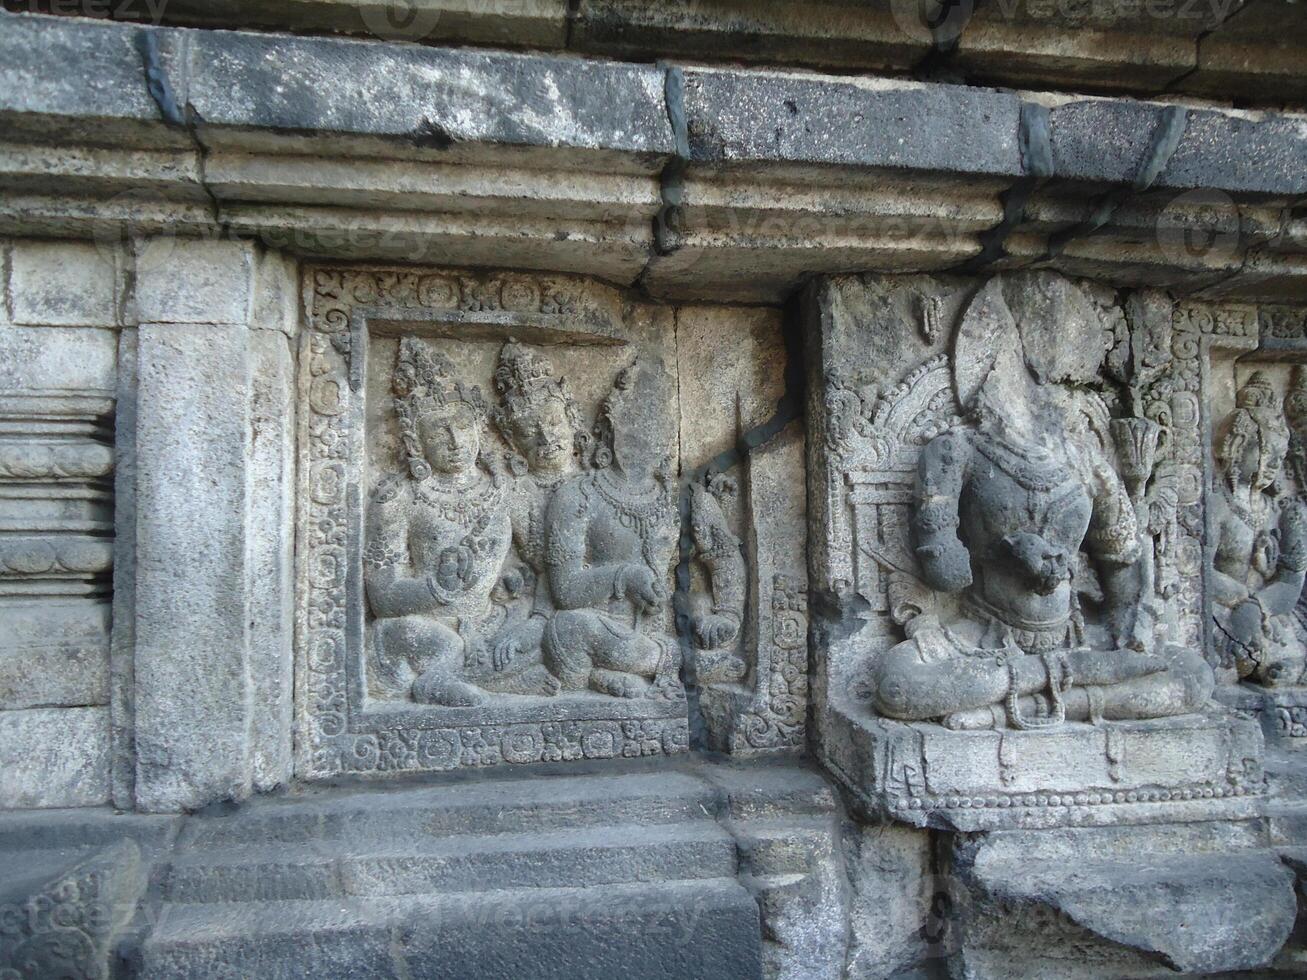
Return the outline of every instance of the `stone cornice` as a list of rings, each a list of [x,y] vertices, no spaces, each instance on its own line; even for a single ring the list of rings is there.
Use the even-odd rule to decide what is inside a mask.
[[[1307,298],[1307,116],[746,68],[669,67],[354,40],[150,27],[34,15],[5,15],[0,38],[0,231],[18,234],[229,233],[258,237],[294,252],[349,258],[494,264],[590,273],[663,296],[777,300],[813,273],[861,270],[945,270],[980,261],[996,268],[1038,262],[1115,281],[1290,301]]]

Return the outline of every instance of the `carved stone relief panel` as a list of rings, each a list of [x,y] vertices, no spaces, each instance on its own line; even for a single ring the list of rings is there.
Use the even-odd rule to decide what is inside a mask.
[[[347,771],[423,770],[676,752],[687,748],[687,709],[672,599],[679,532],[676,356],[670,311],[624,303],[611,291],[576,280],[528,276],[315,268],[305,278],[310,316],[301,354],[302,465],[297,703],[300,772],[311,777]]]
[[[1210,436],[1212,487],[1209,511],[1210,623],[1222,700],[1258,714],[1268,735],[1287,748],[1307,745],[1307,605],[1303,597],[1307,566],[1307,353],[1303,311],[1284,307],[1240,308],[1257,348],[1214,366],[1213,411],[1216,418]]]
[[[1207,416],[1204,408],[1212,362],[1256,343],[1252,318],[1240,312],[1174,305],[1158,294],[1126,296],[1047,272],[1022,272],[978,282],[958,279],[840,279],[815,287],[809,296],[812,355],[810,497],[819,619],[814,631],[819,735],[824,758],[866,805],[916,823],[967,828],[1132,819],[1121,805],[1248,797],[1261,792],[1260,739],[1256,728],[1210,706],[1215,679],[1203,574]]]
[[[684,510],[689,532],[683,540],[682,644],[693,667],[706,745],[736,755],[805,745],[808,692],[807,597],[804,442],[798,404],[788,392],[786,378],[792,362],[786,351],[780,310],[688,306],[677,311]]]

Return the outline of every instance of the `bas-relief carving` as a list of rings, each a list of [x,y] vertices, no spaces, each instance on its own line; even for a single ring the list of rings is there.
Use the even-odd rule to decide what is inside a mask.
[[[1236,363],[1231,373],[1234,398],[1229,412],[1212,431],[1212,450],[1215,472],[1211,509],[1212,633],[1224,679],[1234,685],[1221,690],[1222,700],[1260,716],[1268,733],[1287,748],[1307,745],[1307,605],[1303,587],[1307,572],[1307,375],[1301,363],[1304,344],[1301,313],[1273,308],[1260,311],[1260,343],[1246,367]]]
[[[926,442],[919,457],[911,536],[920,580],[938,605],[902,622],[909,638],[880,656],[872,669],[876,708],[885,716],[910,721],[936,720],[953,729],[1050,727],[1070,720],[1145,719],[1193,712],[1205,702],[1215,681],[1200,652],[1161,643],[1148,613],[1153,600],[1151,550],[1142,548],[1136,512],[1153,467],[1158,426],[1145,418],[1111,419],[1102,397],[1081,388],[1097,379],[1102,359],[1102,325],[1082,292],[1058,277],[1015,279],[1004,296],[1001,280],[992,280],[967,307],[954,344],[953,383],[964,421]],[[1131,495],[1112,457],[1115,445],[1135,490]]]
[[[560,302],[565,286],[528,277],[487,278],[318,270],[311,274],[313,314],[305,351],[306,440],[310,459],[301,519],[308,531],[300,641],[303,694],[300,704],[307,776],[345,770],[415,769],[673,752],[686,748],[686,708],[670,599],[678,531],[675,479],[675,412],[668,409],[675,386],[656,328],[623,322],[622,308],[586,297]],[[561,363],[583,363],[583,394],[557,371]]]
[[[1093,820],[1076,808],[1147,800],[1184,801],[1259,791],[1260,743],[1253,728],[1208,709],[1215,678],[1201,641],[1202,582],[1194,570],[1202,539],[1202,413],[1198,410],[1207,352],[1231,334],[1230,346],[1247,349],[1247,325],[1143,300],[1120,307],[1113,296],[1047,272],[998,276],[979,286],[960,280],[837,281],[813,299],[821,324],[818,424],[829,456],[814,459],[812,477],[820,488],[821,585],[836,610],[818,659],[824,756],[861,799],[917,822],[972,826]],[[921,338],[885,358],[855,353],[890,332]],[[923,304],[905,301],[924,294],[948,330],[904,331]],[[1190,766],[1172,767],[1175,739],[1186,743]],[[1024,812],[1041,805],[1071,808],[1057,815]]]
[[[1290,431],[1278,392],[1267,376],[1258,370],[1239,389],[1234,412],[1228,417],[1216,453],[1218,475],[1211,501],[1211,521],[1215,538],[1211,584],[1216,641],[1225,662],[1233,664],[1239,677],[1264,686],[1286,686],[1300,683],[1307,654],[1295,612],[1302,593],[1307,562],[1307,512],[1297,495],[1281,486],[1280,480],[1289,444]]]

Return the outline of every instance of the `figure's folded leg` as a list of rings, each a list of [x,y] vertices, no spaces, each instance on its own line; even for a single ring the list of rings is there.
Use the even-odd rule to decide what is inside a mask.
[[[436,620],[418,616],[407,616],[378,623],[378,635],[390,664],[401,660],[415,676],[411,685],[411,696],[416,702],[449,706],[469,706],[481,703],[485,696],[477,688],[462,679],[463,641],[454,630]]]
[[[599,635],[608,633],[597,620],[597,614],[586,610],[567,610],[554,613],[545,629],[542,642],[542,661],[545,668],[557,681],[562,691],[578,691],[587,689],[593,669],[592,651]]]

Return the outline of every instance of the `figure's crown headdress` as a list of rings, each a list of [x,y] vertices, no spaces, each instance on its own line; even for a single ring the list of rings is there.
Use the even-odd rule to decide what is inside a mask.
[[[418,421],[425,416],[447,412],[459,406],[465,406],[479,425],[487,418],[488,407],[479,387],[452,380],[454,367],[446,356],[413,337],[406,337],[400,342],[392,379],[392,392],[403,450],[411,475],[420,481],[430,475],[430,466],[425,459],[418,434]]]
[[[511,415],[539,404],[547,398],[556,398],[566,401],[567,396],[563,379],[554,377],[552,366],[545,360],[514,339],[510,339],[501,350],[498,363],[494,376],[495,385]]]
[[[397,410],[402,418],[406,417],[414,423],[422,416],[461,404],[471,409],[478,419],[485,419],[488,406],[478,386],[469,386],[453,379],[454,367],[446,356],[413,337],[406,337],[400,342],[392,382],[392,389]]]
[[[1278,407],[1278,397],[1274,387],[1263,371],[1254,371],[1237,393],[1236,402],[1237,407],[1246,409],[1267,408],[1273,408]]]

